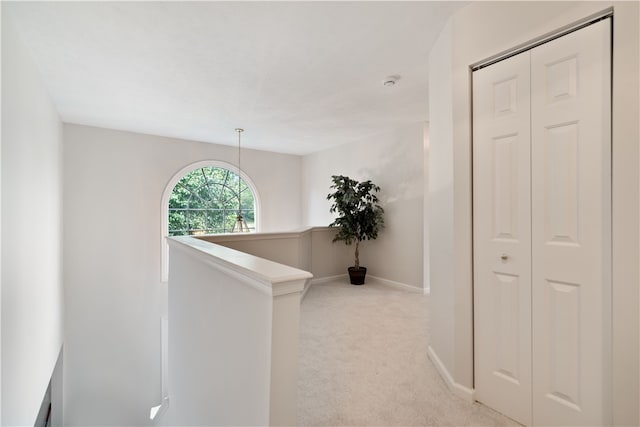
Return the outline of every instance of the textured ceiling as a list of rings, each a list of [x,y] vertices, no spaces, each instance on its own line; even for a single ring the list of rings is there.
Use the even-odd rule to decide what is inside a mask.
[[[370,136],[394,127],[427,120],[427,63],[429,50],[448,17],[465,3],[457,2],[13,2],[3,1],[3,13],[15,22],[40,71],[63,121],[67,122],[231,145],[238,141],[234,128],[245,127],[242,146],[292,154],[305,154]],[[386,76],[397,74],[402,77],[394,87],[382,86]]]

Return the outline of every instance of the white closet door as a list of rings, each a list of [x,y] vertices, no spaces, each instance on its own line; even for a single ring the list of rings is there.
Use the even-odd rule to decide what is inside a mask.
[[[530,190],[530,81],[529,52],[525,52],[473,73],[474,94],[473,99],[474,124],[473,139],[474,285],[475,383],[476,399],[524,424],[531,424],[531,315]]]
[[[607,19],[531,50],[532,124],[532,278],[533,316],[533,420],[536,425],[609,425],[612,420],[606,402],[610,401],[611,387],[607,373],[610,369],[610,280],[611,228],[610,87],[610,20]]]

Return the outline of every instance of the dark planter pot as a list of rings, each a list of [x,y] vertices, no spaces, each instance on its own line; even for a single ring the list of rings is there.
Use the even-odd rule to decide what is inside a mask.
[[[353,285],[363,285],[365,282],[365,278],[367,269],[364,267],[360,267],[359,269],[355,269],[355,267],[348,267],[348,270],[350,278],[350,283]]]

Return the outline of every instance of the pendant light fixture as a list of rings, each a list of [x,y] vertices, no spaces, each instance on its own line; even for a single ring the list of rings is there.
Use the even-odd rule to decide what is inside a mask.
[[[231,233],[243,233],[250,232],[250,230],[242,215],[241,200],[241,184],[242,180],[241,175],[241,162],[240,164],[241,156],[241,133],[245,130],[241,128],[236,128],[235,130],[238,134],[238,194],[238,211],[235,222],[232,228]]]

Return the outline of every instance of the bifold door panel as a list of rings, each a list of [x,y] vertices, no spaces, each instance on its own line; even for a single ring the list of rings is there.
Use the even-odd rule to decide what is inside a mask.
[[[610,88],[610,21],[606,19],[473,73],[474,286],[475,384],[477,399],[524,424],[549,425],[610,424],[610,311],[611,203]]]
[[[521,422],[530,423],[531,401],[531,291],[530,121],[530,70],[528,53],[515,56],[474,73],[474,152],[474,222],[475,304],[474,309],[475,321],[475,365],[483,368],[475,370],[476,394],[477,399],[502,412],[509,407],[509,416]]]

